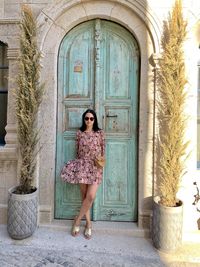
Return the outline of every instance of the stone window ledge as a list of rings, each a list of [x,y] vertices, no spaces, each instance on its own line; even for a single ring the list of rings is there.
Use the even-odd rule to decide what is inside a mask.
[[[16,148],[12,148],[0,147],[0,160],[16,160],[16,162],[18,158],[17,155],[17,150]]]

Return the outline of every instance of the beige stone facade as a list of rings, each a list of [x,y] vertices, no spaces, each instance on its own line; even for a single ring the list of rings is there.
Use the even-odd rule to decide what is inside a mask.
[[[14,98],[12,92],[16,85],[14,78],[17,73],[17,58],[19,46],[18,37],[21,4],[26,3],[31,6],[40,27],[38,41],[40,48],[43,52],[41,80],[46,82],[46,94],[40,110],[39,121],[43,126],[41,141],[43,147],[38,158],[37,181],[39,188],[39,223],[53,223],[54,215],[55,172],[57,99],[57,58],[60,44],[65,35],[75,26],[90,19],[100,18],[116,22],[130,31],[135,37],[139,44],[141,56],[140,81],[139,140],[138,159],[138,227],[143,228],[149,227],[153,194],[155,194],[154,182],[155,178],[154,143],[156,136],[155,109],[155,78],[156,62],[160,52],[160,39],[162,31],[162,20],[166,19],[174,1],[139,0],[109,0],[105,1],[93,0],[26,0],[0,0],[0,40],[8,45],[9,74],[8,95],[8,111],[6,131],[6,145],[0,149],[0,223],[6,224],[7,196],[8,188],[17,184],[17,147],[16,128],[14,110]],[[187,71],[188,83],[187,87],[188,93],[186,112],[189,116],[188,129],[186,136],[190,141],[189,149],[190,156],[187,162],[187,172],[182,182],[179,193],[185,204],[184,217],[184,230],[197,230],[197,221],[200,215],[192,204],[195,191],[192,182],[200,178],[200,174],[196,168],[197,154],[196,134],[197,124],[197,61],[200,41],[198,36],[200,15],[200,1],[184,0],[183,5],[185,17],[188,21],[188,34],[185,46],[185,59]]]

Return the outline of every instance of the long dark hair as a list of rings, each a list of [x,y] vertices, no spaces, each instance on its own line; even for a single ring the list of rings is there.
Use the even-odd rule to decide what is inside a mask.
[[[82,132],[85,131],[87,127],[86,128],[85,120],[85,116],[87,113],[91,113],[92,114],[94,118],[93,131],[95,131],[95,132],[99,130],[101,130],[98,125],[97,115],[96,115],[95,111],[91,109],[88,109],[83,113],[82,118],[82,127],[81,125],[80,129]]]

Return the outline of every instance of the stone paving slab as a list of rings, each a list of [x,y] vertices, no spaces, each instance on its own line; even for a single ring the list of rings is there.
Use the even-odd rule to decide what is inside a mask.
[[[82,267],[99,267],[132,267],[142,267],[146,266],[153,267],[162,267],[165,265],[157,258],[147,258],[140,256],[132,254],[133,255],[128,255],[120,253],[117,254],[113,253],[105,253],[94,251],[79,251],[62,249],[58,250],[40,249],[34,247],[30,247],[11,245],[6,245],[0,249],[0,262],[2,267],[12,267],[16,266],[23,267],[40,267],[49,266],[62,267],[60,266],[69,267],[75,267],[73,266]]]
[[[100,232],[93,230],[94,234],[92,240],[87,240],[82,236],[83,228],[81,228],[81,232],[79,236],[75,238],[70,235],[70,228],[60,229],[61,230],[50,229],[43,227],[38,228],[32,237],[22,240],[14,240],[9,237],[6,230],[6,227],[0,226],[0,267],[9,267],[13,266],[24,267],[62,266],[77,267],[85,267],[89,266],[94,267],[144,267],[165,267],[159,256],[152,246],[150,241],[144,238],[134,237],[133,235],[111,234]]]
[[[79,236],[75,238],[70,235],[70,228],[54,229],[43,227],[39,227],[31,237],[23,240],[14,240],[9,237],[5,226],[0,225],[0,267],[41,267],[45,266],[50,267],[58,267],[62,266],[75,267],[165,267],[200,267],[200,251],[198,245],[195,244],[182,247],[178,254],[175,253],[170,255],[168,254],[158,252],[152,245],[151,240],[143,237],[135,237],[133,234],[127,235],[117,232],[111,234],[101,231],[93,231],[93,238],[90,240],[86,240],[83,236],[83,228],[81,228],[81,232]]]

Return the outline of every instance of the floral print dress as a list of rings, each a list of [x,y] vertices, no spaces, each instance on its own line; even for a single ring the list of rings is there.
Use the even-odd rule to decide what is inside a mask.
[[[74,184],[100,184],[102,180],[103,168],[98,168],[95,164],[94,159],[100,156],[104,156],[105,152],[105,140],[104,133],[102,130],[87,132],[83,132],[79,130],[77,133],[76,137],[77,159],[68,161],[64,166],[61,172],[61,178],[66,182]]]

